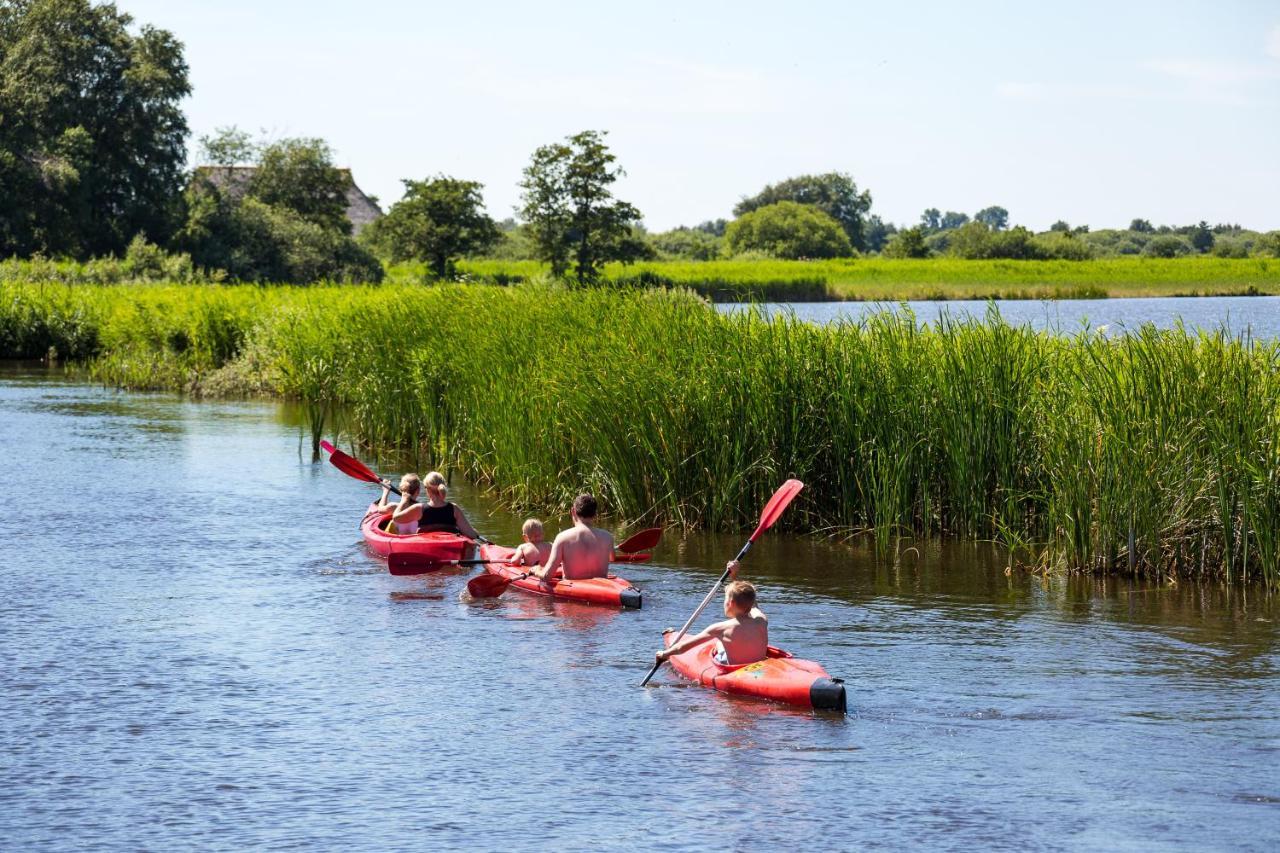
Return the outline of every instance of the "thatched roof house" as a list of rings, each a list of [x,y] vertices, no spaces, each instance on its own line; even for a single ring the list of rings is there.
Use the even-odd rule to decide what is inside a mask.
[[[195,169],[195,176],[207,180],[222,192],[237,199],[243,196],[256,167],[250,166],[200,166]],[[337,169],[346,179],[347,217],[351,223],[353,235],[358,234],[364,227],[383,215],[375,201],[367,195],[356,185],[349,169]]]

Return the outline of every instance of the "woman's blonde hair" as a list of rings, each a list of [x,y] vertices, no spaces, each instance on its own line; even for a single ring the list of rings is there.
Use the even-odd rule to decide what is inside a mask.
[[[419,494],[422,484],[420,479],[416,473],[408,473],[403,476],[401,481],[402,487],[402,492],[406,492],[411,496]]]
[[[425,481],[428,491],[438,492],[441,498],[445,498],[447,494],[446,480],[442,474],[436,471],[431,471],[426,476]]]

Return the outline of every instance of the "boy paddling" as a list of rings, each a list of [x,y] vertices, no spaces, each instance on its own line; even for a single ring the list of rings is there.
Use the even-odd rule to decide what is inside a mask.
[[[613,538],[611,534],[593,526],[597,513],[597,501],[591,494],[581,494],[574,501],[571,511],[573,527],[559,533],[552,544],[550,555],[540,568],[533,570],[532,574],[544,579],[550,578],[558,570],[566,580],[607,577],[613,553]]]
[[[727,619],[713,624],[697,635],[691,636],[654,654],[659,663],[705,642],[715,640],[718,645],[712,660],[723,666],[734,666],[756,662],[767,657],[768,639],[768,618],[756,605],[756,590],[751,583],[734,580],[725,589],[724,612]],[[730,561],[727,568],[731,575],[736,575],[737,561]]]

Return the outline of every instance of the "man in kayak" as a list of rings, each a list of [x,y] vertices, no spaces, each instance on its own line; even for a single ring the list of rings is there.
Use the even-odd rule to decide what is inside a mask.
[[[718,647],[712,659],[717,663],[726,666],[748,664],[767,658],[768,638],[768,618],[756,605],[756,590],[750,582],[734,580],[725,589],[724,610],[727,620],[713,624],[697,635],[685,639],[656,653],[656,659],[660,662],[705,642],[715,640]],[[736,563],[730,563],[731,574],[736,568]]]
[[[552,549],[551,544],[544,541],[544,530],[542,522],[535,518],[528,518],[522,526],[522,537],[524,541],[518,546],[511,560],[512,565],[536,566],[544,564],[549,557]]]
[[[531,573],[545,579],[558,572],[567,580],[607,577],[614,544],[612,534],[593,526],[597,513],[597,501],[591,494],[581,494],[574,501],[571,511],[574,526],[559,533],[552,544],[550,555],[540,568]]]

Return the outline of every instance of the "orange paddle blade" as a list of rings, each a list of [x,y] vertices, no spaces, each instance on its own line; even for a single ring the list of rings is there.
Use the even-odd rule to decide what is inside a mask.
[[[495,574],[483,574],[471,579],[467,585],[468,594],[475,598],[485,598],[496,597],[502,594],[511,583],[511,579]]]

